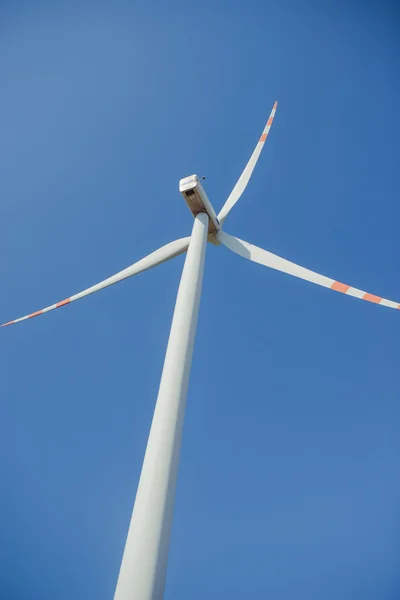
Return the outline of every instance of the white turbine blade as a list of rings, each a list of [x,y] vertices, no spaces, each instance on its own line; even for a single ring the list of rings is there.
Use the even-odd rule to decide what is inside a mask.
[[[35,317],[52,310],[66,305],[74,301],[82,298],[125,279],[156,266],[186,251],[189,245],[190,237],[186,237],[174,241],[165,245],[132,265],[114,275],[95,285],[85,290],[48,307],[12,321],[3,324],[2,327]]]
[[[229,249],[245,258],[271,268],[294,276],[327,288],[361,299],[395,309],[400,309],[400,304],[366,292],[342,283],[338,281],[312,271],[280,257],[270,252],[228,234],[223,231],[219,231],[216,237],[221,242]]]
[[[260,155],[265,142],[268,136],[276,111],[278,102],[276,101],[274,105],[269,118],[261,136],[244,170],[232,191],[218,215],[218,218],[221,224],[223,223],[232,208],[240,198],[248,183]]]

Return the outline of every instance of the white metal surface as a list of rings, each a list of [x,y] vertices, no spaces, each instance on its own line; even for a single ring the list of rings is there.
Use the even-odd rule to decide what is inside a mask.
[[[232,191],[218,215],[218,219],[222,225],[231,209],[239,199],[244,191],[249,181],[257,162],[269,133],[276,111],[278,102],[275,102],[269,118],[260,138],[246,166]]]
[[[179,189],[194,217],[200,212],[206,212],[209,217],[208,234],[215,234],[220,228],[220,223],[212,205],[198,177],[195,174],[180,180]]]
[[[2,327],[35,317],[55,309],[66,305],[105,288],[125,279],[158,265],[186,251],[191,237],[186,237],[174,241],[165,245],[137,262],[116,274],[97,284],[83,291],[50,306],[25,316],[1,325]]]
[[[178,292],[157,400],[123,557],[114,600],[161,600],[163,596],[167,564],[170,535],[187,391],[200,301],[208,227],[208,216],[203,212],[196,217]]]
[[[271,268],[330,289],[364,300],[392,308],[400,309],[400,304],[369,293],[350,286],[336,280],[317,273],[303,267],[247,242],[244,241],[221,230],[216,236],[218,240],[231,250],[241,256],[250,260]]]

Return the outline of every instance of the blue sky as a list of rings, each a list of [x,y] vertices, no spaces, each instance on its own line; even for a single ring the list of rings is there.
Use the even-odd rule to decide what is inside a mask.
[[[271,133],[248,188],[226,222],[225,230],[314,270],[392,300],[400,301],[399,259],[400,13],[394,2],[269,3],[265,2],[131,3],[117,2],[2,3],[0,10],[1,144],[0,322],[4,322],[56,302],[120,270],[165,243],[190,233],[192,219],[178,191],[178,180],[194,172],[206,175],[205,188],[217,211],[222,206],[253,149],[276,98],[280,103]],[[353,299],[247,262],[227,250],[209,245],[186,419],[165,599],[170,600],[269,598],[276,600],[393,600],[399,597],[399,467],[399,313]],[[0,331],[1,395],[0,595],[8,600],[112,599],[157,391],[183,256],[160,267],[43,317]]]

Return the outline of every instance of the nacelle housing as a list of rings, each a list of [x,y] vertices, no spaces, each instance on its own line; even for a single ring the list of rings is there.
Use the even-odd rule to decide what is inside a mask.
[[[209,220],[208,234],[215,234],[221,227],[216,214],[198,177],[195,174],[180,180],[179,189],[183,196],[190,210],[194,217],[201,212],[207,213]]]

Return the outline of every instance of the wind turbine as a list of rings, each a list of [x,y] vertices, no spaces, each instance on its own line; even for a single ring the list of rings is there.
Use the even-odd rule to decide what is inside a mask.
[[[245,258],[271,268],[351,296],[398,310],[400,304],[360,290],[305,268],[229,234],[221,228],[230,211],[240,198],[248,183],[270,130],[278,106],[276,101],[259,140],[244,170],[217,217],[197,175],[193,175],[180,181],[180,190],[195,219],[191,236],[173,241],[111,277],[81,292],[43,309],[2,325],[2,327],[32,318],[68,304],[157,265],[187,251],[185,262],[177,296],[159,390],[120,570],[115,593],[114,600],[159,600],[163,597],[180,450],[187,392],[199,307],[207,241],[217,245],[223,244],[229,249]]]

